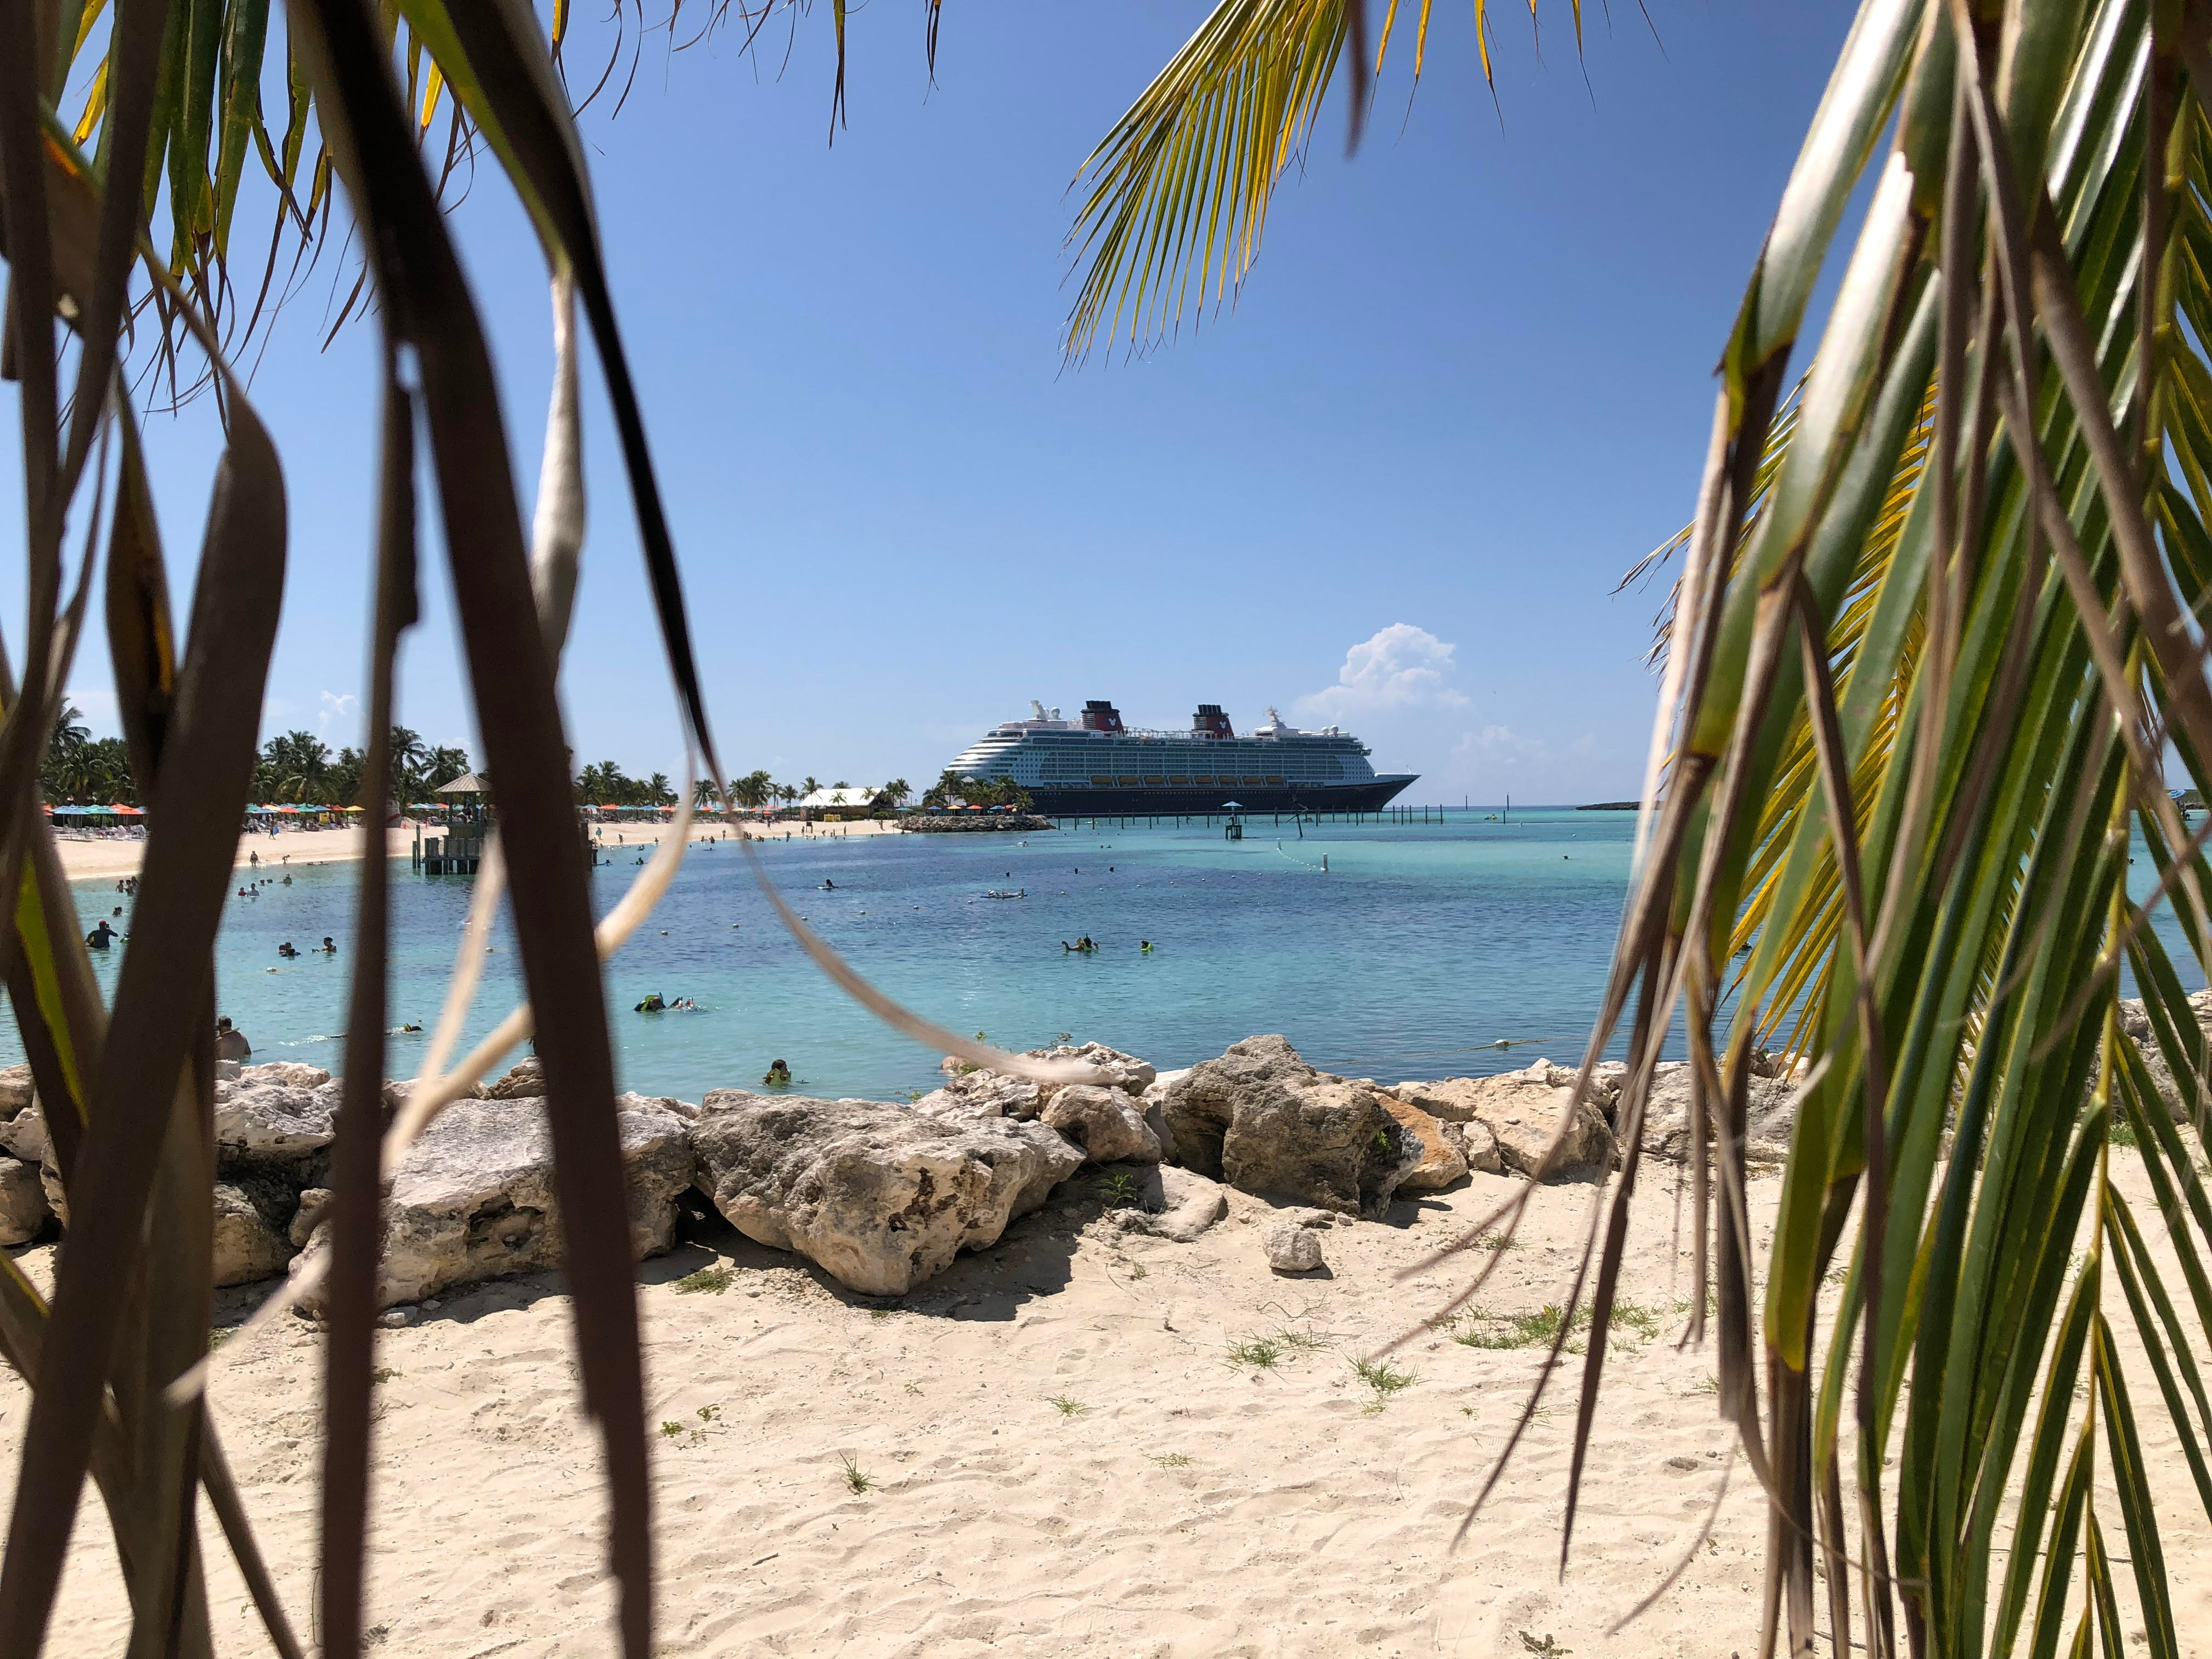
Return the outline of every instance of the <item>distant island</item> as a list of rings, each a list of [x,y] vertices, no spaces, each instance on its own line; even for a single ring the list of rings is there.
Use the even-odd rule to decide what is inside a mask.
[[[1587,811],[1638,811],[1642,803],[1638,800],[1626,800],[1599,803],[1578,806],[1575,810]]]

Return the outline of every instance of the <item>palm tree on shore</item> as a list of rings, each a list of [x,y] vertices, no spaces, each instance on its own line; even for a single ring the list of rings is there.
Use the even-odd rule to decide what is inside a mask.
[[[2212,869],[2166,790],[2166,746],[2200,792],[2212,767],[2212,699],[2195,623],[2212,603],[2212,264],[2198,256],[2212,222],[2212,60],[2204,7],[2023,0],[2002,7],[1867,2],[1844,47],[1728,338],[1698,518],[1656,556],[1679,558],[1632,897],[1589,1060],[1623,1031],[1634,1064],[1618,1105],[1626,1165],[1594,1225],[1577,1294],[1591,1315],[1565,1521],[1602,1400],[1613,1299],[1655,1064],[1673,1030],[1687,1037],[1692,1083],[1692,1336],[1717,1306],[1719,1404],[1774,1504],[1763,1646],[1929,1655],[2122,1649],[2121,1618],[2141,1620],[2153,1652],[2180,1650],[2139,1413],[2154,1411],[2212,1513],[2212,1423],[2190,1353],[2212,1333],[2212,1205],[2203,1187],[2208,1039],[2149,911],[2174,906],[2198,975],[2212,969]],[[1368,49],[1357,0],[1223,0],[1091,157],[1075,240],[1087,261],[1066,344],[1150,343],[1244,279],[1279,177],[1301,156],[1334,72],[1362,87],[1394,43],[1392,5]],[[1815,1069],[1797,1107],[1771,1248],[1760,1250],[1748,1224],[1744,1116],[1753,1057],[1772,1041]],[[2112,1142],[2134,1144],[2160,1198],[2156,1255],[2112,1176]],[[1820,273],[1842,267],[1841,290],[1816,347],[1798,335]],[[1852,247],[1836,242],[1844,204],[1863,188],[1871,202]],[[2111,1327],[2124,1325],[2149,1358],[2129,1384]],[[2129,836],[2142,846],[2145,891],[2128,887]],[[2178,1313],[2166,1251],[2191,1289]],[[2124,966],[2144,1004],[2120,1002]]]
[[[1589,1307],[1577,1472],[1607,1359],[1653,1066],[1673,1030],[1688,1045],[1698,1274],[1687,1318],[1717,1307],[1719,1406],[1773,1504],[1765,1650],[2181,1652],[2146,1440],[2212,1507],[2204,1404],[2193,1347],[2212,1322],[2205,1042],[2151,906],[2171,904],[2200,968],[2212,957],[2212,886],[2197,839],[2163,796],[2169,744],[2200,792],[2212,760],[2198,623],[2212,599],[2209,94],[2202,8],[1872,0],[1862,9],[1730,329],[1698,519],[1671,550],[1680,559],[1631,903],[1590,1057],[1622,1026],[1635,1062],[1616,1109],[1627,1150],[1573,1300]],[[490,764],[519,804],[504,821],[558,1133],[576,1343],[613,1510],[622,1640],[638,1659],[650,1650],[650,1485],[604,995],[573,829],[554,674],[581,523],[555,525],[535,586],[483,332],[438,210],[423,131],[443,121],[448,157],[504,146],[545,239],[558,318],[582,288],[611,398],[641,433],[559,85],[514,10],[410,4],[388,37],[339,0],[304,0],[297,141],[270,136],[252,96],[267,44],[259,27],[175,31],[157,10],[87,8],[83,29],[32,27],[58,61],[24,64],[0,176],[51,194],[9,204],[11,368],[28,426],[23,499],[38,665],[4,687],[30,754],[50,733],[64,526],[82,495],[111,489],[118,526],[107,631],[131,774],[181,824],[234,822],[251,768],[283,575],[283,487],[242,375],[167,362],[170,392],[217,377],[226,394],[224,487],[210,517],[197,579],[224,607],[220,638],[176,626],[128,415],[139,381],[114,373],[125,318],[162,349],[252,333],[261,313],[223,264],[249,150],[276,176],[276,252],[343,193],[368,252],[358,295],[383,332],[380,580],[366,774],[391,775],[390,660],[411,615],[419,425]],[[272,1631],[284,1625],[249,1534],[234,1522],[214,1413],[169,1407],[146,1383],[204,1357],[206,1176],[140,1139],[179,1098],[211,1110],[211,1073],[160,1000],[212,957],[213,927],[164,939],[162,975],[123,975],[110,1019],[49,860],[0,840],[0,881],[41,988],[15,1006],[58,1137],[82,1133],[111,1187],[78,1194],[52,1297],[19,1285],[2,1353],[34,1383],[0,1586],[0,1648],[34,1650],[47,1626],[79,1492],[97,1452],[134,1601],[208,1647],[201,1486]],[[1090,263],[1067,343],[1149,342],[1249,270],[1275,181],[1303,154],[1338,66],[1413,51],[1429,7],[1395,34],[1356,0],[1224,0],[1101,147],[1078,237]],[[360,1649],[380,1133],[383,939],[371,920],[345,1058],[323,1415],[326,1492],[315,1583],[327,1651]],[[1744,1122],[1770,1039],[1814,1067],[1791,1132],[1771,1245],[1748,1220]],[[687,733],[720,776],[642,441],[624,449]],[[187,734],[204,764],[153,771],[181,683],[210,689]],[[179,904],[229,878],[224,836],[149,880],[174,881]],[[2140,1224],[2112,1177],[2114,1139],[2132,1139],[2160,1210]],[[1798,337],[1816,284],[1841,265],[1839,299],[1809,356]],[[165,179],[170,234],[147,234],[137,181]],[[110,29],[151,31],[94,80]]]

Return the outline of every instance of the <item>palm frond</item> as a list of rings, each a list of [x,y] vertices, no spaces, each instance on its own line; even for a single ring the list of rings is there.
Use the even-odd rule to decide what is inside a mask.
[[[1370,78],[1378,74],[1396,34],[1399,0],[1388,0],[1371,65],[1364,54],[1364,0],[1222,0],[1131,106],[1076,173],[1091,181],[1068,241],[1084,275],[1065,329],[1064,349],[1072,359],[1119,337],[1135,349],[1176,331],[1188,309],[1193,320],[1235,294],[1256,259],[1273,196],[1285,173],[1301,162],[1340,64],[1354,56],[1350,131],[1355,142]],[[1474,0],[1474,22],[1486,79],[1492,76],[1488,0]],[[1412,47],[1416,82],[1424,65],[1432,0],[1419,0]],[[1581,0],[1567,0],[1578,48],[1581,44]]]

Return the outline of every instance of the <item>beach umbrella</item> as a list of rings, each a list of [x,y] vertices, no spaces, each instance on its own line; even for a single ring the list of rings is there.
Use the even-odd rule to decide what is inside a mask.
[[[117,803],[107,808],[111,811],[119,815],[143,816],[143,808],[125,804]]]

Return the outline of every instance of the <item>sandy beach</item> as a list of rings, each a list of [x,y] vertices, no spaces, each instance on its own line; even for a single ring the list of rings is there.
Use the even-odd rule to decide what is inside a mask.
[[[1711,1353],[1676,1351],[1690,1268],[1673,1247],[1672,1170],[1649,1168],[1624,1294],[1650,1318],[1617,1346],[1565,1580],[1557,1558],[1578,1371],[1569,1370],[1465,1541],[1453,1538],[1540,1364],[1540,1348],[1474,1348],[1420,1324],[1463,1279],[1469,1256],[1411,1281],[1397,1276],[1510,1190],[1493,1176],[1325,1233],[1326,1274],[1280,1277],[1261,1258],[1267,1202],[1232,1191],[1230,1217],[1189,1245],[1120,1233],[1073,1182],[1049,1207],[893,1305],[851,1295],[798,1259],[718,1231],[645,1265],[641,1296],[655,1446],[661,1652],[672,1655],[1023,1656],[1511,1656],[1540,1651],[1715,1658],[1755,1651],[1765,1518],[1740,1461],[1709,1541],[1691,1549],[1733,1446],[1714,1414]],[[611,1642],[595,1445],[577,1407],[566,1299],[556,1275],[478,1285],[381,1333],[368,1620],[394,1654],[604,1656]],[[294,1617],[306,1627],[313,1577],[320,1335],[290,1321],[219,1370],[211,1397],[250,1509]],[[1595,1187],[1545,1187],[1478,1308],[1503,1316],[1558,1301],[1572,1270]],[[87,1495],[52,1651],[120,1652],[128,1626],[108,1533]],[[2155,1407],[2142,1411],[2152,1468],[2167,1490],[2166,1552],[2184,1630],[2212,1619],[2206,1526]],[[264,1651],[235,1571],[212,1527],[204,1528],[222,1652]],[[1414,1380],[1387,1395],[1361,1382],[1351,1362],[1407,1328],[1420,1332],[1395,1358]],[[1689,1552],[1681,1581],[1627,1631],[1607,1632]],[[26,1393],[9,1380],[0,1462],[13,1472]],[[1770,1175],[1751,1189],[1763,1244],[1779,1183]],[[2115,1153],[2123,1186],[2147,1207],[2140,1163]],[[225,1324],[258,1297],[252,1289],[217,1293]],[[686,1276],[726,1267],[726,1287],[683,1292]],[[51,1251],[21,1253],[43,1283]],[[2118,1516],[2100,1459],[2100,1505]]]
[[[329,830],[294,830],[276,835],[241,835],[234,863],[249,868],[257,854],[262,864],[301,866],[357,860],[363,855],[374,832],[364,827],[350,826]],[[137,872],[143,862],[144,842],[142,839],[64,836],[56,838],[64,870],[70,880],[124,877]],[[695,832],[703,838],[741,832],[754,839],[816,839],[899,833],[896,822],[871,820],[841,824],[750,823],[740,826],[704,822],[695,823]],[[608,844],[655,844],[667,825],[637,824],[602,826]],[[409,856],[414,845],[416,828],[411,821],[386,832],[386,853],[392,857]],[[434,827],[426,833],[442,833]]]

